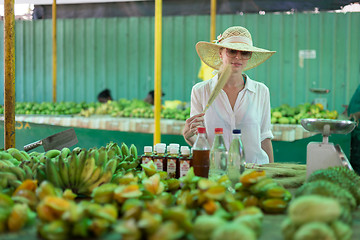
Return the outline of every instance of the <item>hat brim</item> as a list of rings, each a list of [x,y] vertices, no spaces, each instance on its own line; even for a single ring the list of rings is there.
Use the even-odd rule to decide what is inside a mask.
[[[242,70],[245,71],[251,69],[261,64],[271,57],[276,51],[270,51],[265,49],[259,48],[243,43],[229,43],[219,44],[199,41],[196,45],[196,50],[199,56],[204,63],[213,68],[219,70],[220,66],[221,66],[222,62],[220,58],[219,51],[222,48],[227,48],[242,51],[252,51],[252,56],[248,61],[247,66]]]

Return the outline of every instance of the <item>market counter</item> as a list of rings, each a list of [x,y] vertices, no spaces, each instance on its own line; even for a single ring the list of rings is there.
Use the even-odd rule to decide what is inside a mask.
[[[66,116],[30,115],[17,115],[16,118],[17,126],[20,127],[25,122],[61,126],[83,128],[105,130],[128,132],[147,133],[154,133],[154,119],[138,118],[127,118],[113,117],[106,115],[94,115],[89,117],[71,116]],[[275,141],[293,141],[306,138],[315,135],[315,133],[307,132],[301,125],[291,124],[276,124],[272,126],[272,130]],[[168,135],[182,135],[182,131],[185,123],[185,121],[166,119],[161,119],[161,134]],[[4,117],[0,117],[1,121]]]
[[[89,148],[104,146],[111,141],[119,143],[124,142],[129,145],[134,143],[141,155],[145,146],[153,146],[153,119],[114,118],[105,116],[95,116],[87,118],[82,117],[54,116],[33,116],[24,115],[22,116],[16,116],[16,148],[21,149],[26,145],[72,127],[74,127],[79,143],[73,147]],[[322,135],[308,132],[299,125],[276,125],[273,126],[273,133],[275,137],[272,142],[275,162],[285,162],[306,163],[306,147],[309,142],[322,142]],[[173,143],[177,143],[181,145],[187,145],[181,133],[182,129],[184,125],[184,121],[163,119],[161,122],[161,142],[168,144]],[[350,150],[350,134],[344,135],[334,134],[330,136],[329,141],[340,145],[347,156],[349,156]],[[4,132],[4,123],[0,116],[0,131]],[[0,146],[4,146],[4,138],[0,138]],[[44,148],[40,147],[33,150],[42,152]]]

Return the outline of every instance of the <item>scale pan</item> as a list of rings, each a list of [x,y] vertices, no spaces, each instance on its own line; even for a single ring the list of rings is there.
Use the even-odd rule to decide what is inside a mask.
[[[355,122],[347,120],[341,120],[325,119],[321,119],[307,118],[301,120],[301,124],[303,128],[311,132],[316,132],[323,133],[324,128],[325,124],[330,126],[330,134],[347,134],[349,133],[355,128],[356,124]]]

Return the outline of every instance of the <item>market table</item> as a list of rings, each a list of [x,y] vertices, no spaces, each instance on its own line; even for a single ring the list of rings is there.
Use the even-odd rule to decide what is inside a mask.
[[[131,118],[113,117],[106,115],[93,115],[89,117],[75,116],[64,115],[60,116],[42,115],[16,115],[17,126],[20,127],[24,125],[23,122],[27,122],[40,124],[61,126],[81,128],[127,132],[148,133],[154,133],[154,120],[147,118]],[[310,137],[317,134],[306,131],[301,125],[295,124],[275,124],[271,126],[275,141],[293,141]],[[182,135],[182,130],[186,121],[168,119],[161,119],[161,133],[165,135]],[[1,121],[4,117],[0,117]]]
[[[134,144],[139,149],[139,153],[142,153],[145,146],[153,144],[153,127],[154,123],[153,119],[137,118],[123,118],[97,115],[88,117],[72,116],[25,115],[16,115],[16,148],[21,149],[28,144],[47,137],[55,133],[74,127],[79,142],[76,146],[88,148],[105,146],[109,141],[120,142],[124,142],[127,144]],[[272,142],[273,144],[274,158],[276,162],[292,162],[305,164],[306,160],[306,146],[310,141],[321,142],[322,138],[320,134],[315,134],[304,130],[301,125],[280,124],[276,124],[272,126],[274,138]],[[184,121],[165,119],[161,119],[161,142],[168,144],[173,143],[177,143],[181,145],[187,145],[181,133],[184,125]],[[344,135],[334,134],[330,136],[329,141],[340,145],[347,156],[349,156],[350,148],[350,134]],[[3,130],[3,116],[0,116],[0,130]],[[0,145],[4,145],[4,139],[0,138]],[[43,152],[42,147],[34,150]]]

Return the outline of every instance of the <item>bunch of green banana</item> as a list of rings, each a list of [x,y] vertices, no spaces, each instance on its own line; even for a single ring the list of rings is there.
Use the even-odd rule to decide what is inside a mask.
[[[3,190],[8,189],[13,190],[17,187],[26,179],[33,179],[33,174],[32,170],[29,166],[25,165],[22,167],[14,165],[10,160],[0,160],[0,189]]]
[[[117,160],[116,156],[110,159],[105,148],[96,149],[95,147],[91,149],[75,149],[71,152],[64,149],[51,157],[50,154],[45,154],[46,163],[45,168],[46,179],[55,185],[55,187],[59,187],[65,189],[69,188],[74,192],[80,194],[91,194],[93,188],[110,181],[115,171],[117,164]]]
[[[117,167],[116,172],[124,170],[127,171],[131,171],[135,169],[139,166],[140,162],[140,159],[138,158],[137,149],[135,145],[133,144],[131,144],[130,148],[124,143],[122,143],[121,147],[122,157],[123,155],[123,160],[119,163]]]

